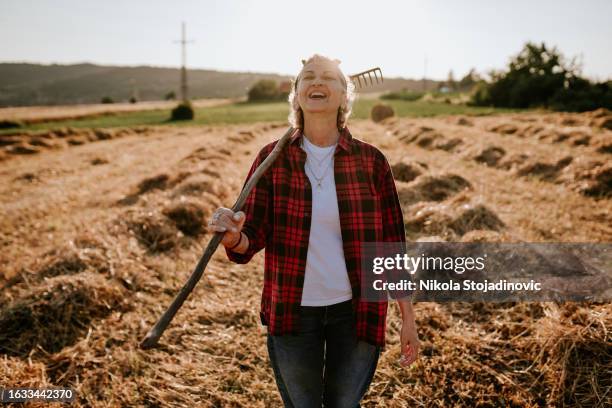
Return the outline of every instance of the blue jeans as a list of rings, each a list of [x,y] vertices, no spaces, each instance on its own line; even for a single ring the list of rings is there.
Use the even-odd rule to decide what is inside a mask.
[[[372,380],[380,353],[380,347],[357,340],[351,300],[327,306],[300,306],[300,329],[298,335],[273,336],[268,333],[267,346],[277,385],[285,407],[296,408],[324,407],[329,408],[353,408],[360,407],[360,401],[365,394]]]

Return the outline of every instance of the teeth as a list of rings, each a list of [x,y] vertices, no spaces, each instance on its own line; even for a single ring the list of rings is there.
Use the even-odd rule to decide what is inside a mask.
[[[325,97],[325,94],[318,92],[314,92],[310,94],[310,97]]]

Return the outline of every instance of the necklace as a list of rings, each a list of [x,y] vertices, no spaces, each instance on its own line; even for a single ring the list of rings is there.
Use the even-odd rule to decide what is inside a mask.
[[[317,187],[320,191],[322,189],[321,184],[323,180],[327,174],[328,171],[331,167],[331,163],[334,163],[331,160],[330,165],[329,164],[326,168],[323,175],[320,177],[317,176],[312,167],[311,165],[310,167],[308,162],[306,162],[307,167],[308,165],[310,169],[310,170],[317,182]]]
[[[323,161],[324,161],[336,150],[332,148],[329,152],[324,155],[322,159],[318,159],[316,156],[310,149],[302,139],[302,145],[306,150],[308,153],[308,158],[313,158],[317,162],[319,167],[322,165]]]

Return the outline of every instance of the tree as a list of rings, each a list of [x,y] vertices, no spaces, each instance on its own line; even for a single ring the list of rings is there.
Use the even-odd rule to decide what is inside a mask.
[[[593,84],[589,81],[579,77],[580,69],[574,58],[568,62],[556,47],[550,48],[543,43],[539,45],[527,42],[521,52],[511,59],[507,71],[497,72],[491,72],[492,83],[481,83],[474,92],[472,100],[473,104],[515,108],[547,107],[559,110],[583,110],[609,106],[611,88],[605,84]]]
[[[263,79],[255,83],[248,92],[248,102],[259,101],[270,101],[279,99],[279,90],[276,81],[272,80],[267,80]]]
[[[472,68],[466,75],[459,80],[458,84],[458,88],[461,90],[469,90],[473,88],[481,79],[474,68]]]

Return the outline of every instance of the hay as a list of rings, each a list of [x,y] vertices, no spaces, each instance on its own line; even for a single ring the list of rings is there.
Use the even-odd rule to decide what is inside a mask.
[[[135,235],[139,242],[151,252],[162,252],[167,251],[175,247],[178,242],[177,230],[169,222],[165,217],[162,217],[157,214],[150,213],[138,215],[128,222],[128,229]]]
[[[580,185],[578,189],[584,195],[596,198],[605,198],[612,197],[612,163],[609,162],[603,165],[583,174],[582,177],[583,181]]]
[[[443,141],[444,139],[443,135],[438,132],[432,131],[422,133],[417,137],[416,141],[417,145],[423,148],[427,148],[431,146],[436,141]]]
[[[181,202],[172,205],[169,207],[164,209],[162,213],[174,222],[177,228],[185,234],[191,236],[196,236],[203,232],[206,219],[211,213],[210,209],[206,209],[196,202]]]
[[[437,236],[446,241],[455,241],[457,238],[456,233],[448,225],[453,221],[450,212],[450,207],[446,204],[435,204],[420,202],[406,209],[404,223],[408,239],[415,240],[422,236]]]
[[[401,134],[398,139],[405,143],[411,143],[417,139],[420,135],[426,132],[429,132],[434,130],[433,128],[425,126],[418,126],[420,127],[412,128],[406,132]],[[398,132],[400,131],[398,128]]]
[[[59,276],[48,280],[44,283],[34,287],[14,302],[5,306],[0,309],[0,352],[16,356],[25,356],[32,350],[39,346],[47,352],[54,353],[75,342],[85,333],[91,321],[106,316],[114,310],[127,310],[128,306],[124,301],[125,295],[124,290],[119,286],[94,273],[83,273],[71,276]]]
[[[108,164],[109,162],[110,161],[105,158],[97,157],[94,157],[90,162],[91,165],[97,165]]]
[[[398,190],[398,194],[400,201],[403,205],[408,205],[422,201],[442,201],[466,189],[471,189],[473,185],[464,178],[456,174],[448,173],[449,174],[429,175],[423,175],[419,177],[406,186],[401,186]]]
[[[612,115],[610,116],[597,118],[595,119],[591,122],[591,126],[594,126],[598,128],[612,130]]]
[[[478,205],[464,207],[459,215],[453,219],[449,225],[457,234],[462,235],[473,230],[489,230],[498,231],[505,227],[505,225],[494,212],[487,207],[481,204],[476,204]]]
[[[371,108],[370,116],[373,122],[377,123],[387,118],[392,117],[396,114],[395,113],[392,107],[388,105],[382,104],[376,104]]]
[[[425,167],[417,162],[409,161],[402,161],[390,166],[395,180],[406,182],[410,182],[422,174],[426,171],[426,167]]]
[[[474,125],[473,121],[464,117],[458,117],[455,122],[456,125],[465,126],[472,126]]]
[[[517,126],[513,124],[509,123],[500,123],[502,124],[497,124],[489,127],[487,130],[501,134],[505,135],[509,135],[514,134],[519,130]]]
[[[7,153],[15,155],[27,155],[40,153],[42,151],[39,147],[33,146],[26,142],[22,141],[17,144],[8,147],[5,150]]]
[[[158,174],[160,175],[153,176],[145,179],[140,182],[137,187],[138,194],[142,194],[150,191],[155,189],[164,190],[168,185],[171,177],[167,174]]]
[[[555,163],[549,163],[537,161],[524,165],[516,170],[516,174],[519,176],[525,176],[534,177],[544,181],[548,181],[552,182],[556,180],[561,170],[569,165],[573,160],[573,156],[567,156],[560,159]]]
[[[513,170],[518,167],[522,165],[529,160],[530,157],[529,154],[523,153],[515,153],[508,156],[498,164],[497,168],[508,170]]]
[[[503,158],[506,153],[504,149],[498,146],[489,146],[484,149],[477,155],[474,158],[475,161],[493,167]]]
[[[456,138],[452,138],[447,140],[439,140],[434,144],[434,148],[442,150],[451,152],[455,151],[455,148],[463,143],[463,139],[457,137]]]

